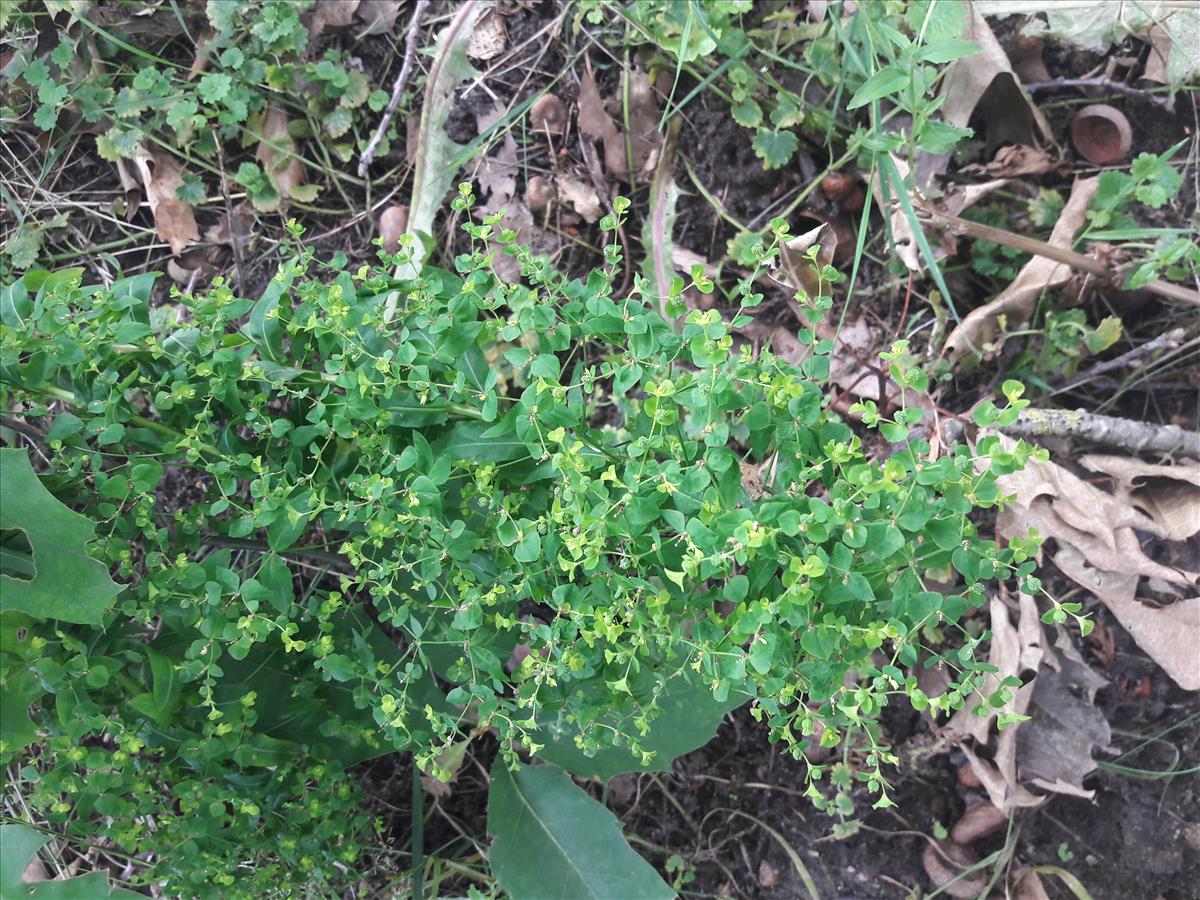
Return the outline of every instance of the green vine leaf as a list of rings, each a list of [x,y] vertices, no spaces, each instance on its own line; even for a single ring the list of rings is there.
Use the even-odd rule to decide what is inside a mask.
[[[495,838],[489,857],[496,879],[513,900],[577,900],[588,897],[597,900],[669,900],[677,895],[650,866],[628,846],[615,815],[578,788],[562,770],[553,766],[519,766],[511,772],[500,758],[491,771],[487,828]]]
[[[103,872],[91,872],[86,875],[65,880],[51,880],[28,882],[23,877],[27,866],[41,848],[51,837],[19,823],[0,826],[0,898],[31,898],[35,900],[100,900],[104,898],[139,898],[143,895],[112,886]]]
[[[0,528],[24,531],[31,550],[34,573],[31,579],[0,573],[0,612],[16,610],[40,619],[50,619],[81,624],[101,624],[103,614],[122,587],[112,581],[104,564],[88,556],[86,545],[95,538],[95,524],[66,507],[45,489],[34,472],[24,451],[3,448],[0,452]]]

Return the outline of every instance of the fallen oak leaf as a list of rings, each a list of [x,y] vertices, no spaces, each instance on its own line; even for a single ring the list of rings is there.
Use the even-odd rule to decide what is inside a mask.
[[[1200,644],[1200,597],[1178,600],[1168,606],[1153,607],[1136,599],[1138,576],[1117,572],[1105,571],[1089,565],[1082,553],[1068,545],[1060,548],[1053,558],[1056,565],[1062,572],[1103,601],[1121,625],[1141,648],[1184,690],[1200,691],[1200,655],[1196,652]]]
[[[311,17],[309,25],[309,37],[315,37],[330,29],[345,28],[352,25],[361,0],[316,0],[311,12]]]
[[[355,36],[359,39],[371,35],[386,33],[390,31],[394,25],[400,9],[404,5],[403,0],[361,0],[356,9],[355,14],[358,19],[364,23],[364,29]]]
[[[1178,463],[1174,465],[1157,465],[1126,457],[1092,454],[1080,457],[1080,464],[1090,470],[1106,474],[1114,480],[1118,496],[1143,513],[1159,526],[1161,536],[1176,541],[1185,541],[1200,532],[1200,463]]]
[[[176,191],[182,184],[182,166],[170,155],[160,150],[151,150],[142,145],[135,152],[134,161],[141,175],[148,204],[155,222],[157,235],[171,246],[173,255],[179,255],[190,241],[198,241],[200,237],[192,206],[177,197]]]

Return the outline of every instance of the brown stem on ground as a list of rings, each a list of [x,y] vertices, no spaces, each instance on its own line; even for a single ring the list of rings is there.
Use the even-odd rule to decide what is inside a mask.
[[[988,241],[1059,262],[1072,268],[1093,274],[1109,283],[1116,284],[1117,274],[1096,260],[1071,250],[1054,246],[1042,241],[954,216],[919,204],[919,209],[935,226],[971,237]],[[1140,288],[1168,300],[1200,307],[1200,292],[1181,286],[1155,279]]]

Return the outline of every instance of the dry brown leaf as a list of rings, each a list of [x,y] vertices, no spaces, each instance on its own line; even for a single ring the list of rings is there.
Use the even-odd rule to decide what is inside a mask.
[[[1052,537],[1079,550],[1092,565],[1105,571],[1147,576],[1189,589],[1197,585],[1198,575],[1158,563],[1144,552],[1137,535],[1139,530],[1170,541],[1172,533],[1121,497],[1109,494],[1053,462],[1029,460],[1022,470],[1001,477],[997,483],[1005,493],[1015,495],[1016,501],[1005,509],[998,522],[998,529],[1006,536],[1025,532],[1032,526],[1044,537]],[[1001,442],[1011,446],[1012,439],[1001,435]]]
[[[1090,799],[1095,793],[1083,788],[1082,779],[1097,768],[1092,753],[1108,748],[1111,736],[1107,719],[1094,705],[1095,692],[1107,683],[1084,663],[1064,630],[1060,629],[1054,651],[1046,650],[1042,665],[1034,681],[1031,702],[1027,710],[1030,719],[1016,727],[1018,774],[1021,781],[1054,793],[1067,794]]]
[[[923,867],[936,888],[950,897],[973,900],[987,889],[987,882],[982,872],[977,869],[968,871],[979,862],[978,857],[970,850],[946,840],[928,843],[923,853],[922,860]]]
[[[312,10],[312,14],[309,26],[310,37],[318,36],[328,29],[335,29],[348,27],[353,23],[356,12],[360,4],[360,0],[316,0]]]
[[[294,198],[303,202],[311,201],[315,196],[316,186],[304,184],[306,176],[304,165],[296,154],[296,144],[289,131],[287,117],[283,110],[272,106],[267,109],[261,124],[261,139],[256,151],[256,158],[261,165],[266,175],[278,191],[281,201]]]
[[[406,232],[408,223],[409,213],[408,207],[403,205],[394,205],[386,208],[380,216],[379,227],[379,233],[382,243],[382,248],[385,252],[394,253],[398,251],[400,237]]]
[[[1167,76],[1167,66],[1174,44],[1170,35],[1159,24],[1153,23],[1144,38],[1150,43],[1150,51],[1141,77],[1146,80],[1160,84],[1166,84],[1170,81]],[[1192,28],[1196,27],[1193,21]]]
[[[625,74],[628,103],[628,124],[630,131],[631,152],[635,169],[643,176],[649,175],[656,167],[662,140],[658,127],[661,116],[655,91],[647,74],[639,69],[626,69]]]
[[[141,202],[142,196],[142,184],[129,170],[126,161],[122,158],[117,158],[116,165],[118,175],[124,194],[123,199],[124,207],[124,217],[127,222],[132,221]]]
[[[603,145],[606,170],[614,176],[625,177],[627,169],[623,136],[607,111],[597,89],[591,70],[588,68],[581,79],[578,100],[578,124],[581,132],[588,138],[602,141]]]
[[[365,26],[363,30],[357,34],[359,38],[369,35],[389,32],[394,25],[400,9],[404,5],[403,0],[361,0],[356,11],[356,16]]]
[[[1002,148],[998,151],[992,161],[984,165],[974,165],[963,167],[962,172],[968,174],[982,173],[1005,179],[1026,175],[1037,175],[1049,173],[1064,174],[1070,170],[1069,164],[1057,158],[1046,150],[1021,144],[1014,144]]]
[[[1037,872],[1029,868],[1022,868],[1017,871],[1013,878],[1014,891],[1012,895],[1013,900],[1051,900],[1044,887]]]
[[[471,58],[486,61],[493,59],[504,51],[507,47],[508,40],[506,28],[503,18],[495,9],[490,9],[480,17],[469,39],[467,47],[467,56]]]
[[[1179,600],[1165,607],[1151,606],[1136,599],[1138,576],[1116,572],[1104,571],[1090,566],[1081,552],[1066,544],[1054,555],[1054,562],[1063,573],[1100,598],[1138,645],[1184,690],[1200,690],[1200,603],[1200,597]]]
[[[176,197],[176,189],[182,185],[182,167],[172,156],[158,149],[151,150],[142,145],[136,152],[134,159],[142,178],[147,200],[155,221],[157,235],[169,244],[174,255],[179,255],[190,241],[198,241],[200,236],[192,207]]]
[[[1022,269],[1013,282],[996,298],[966,315],[946,341],[945,352],[952,361],[969,352],[982,353],[994,338],[998,316],[1005,315],[1011,325],[1030,317],[1038,299],[1045,290],[1066,283],[1072,273],[1070,267],[1041,256],[1034,256]],[[1083,223],[1089,203],[1097,188],[1098,178],[1075,180],[1071,193],[1053,230],[1048,243],[1056,248],[1071,249],[1075,235]]]
[[[1008,58],[991,28],[973,4],[968,4],[969,18],[963,36],[980,46],[981,52],[956,60],[948,66],[942,81],[941,93],[945,98],[940,114],[948,123],[957,127],[965,127],[976,113],[987,125],[988,155],[1004,143],[1032,144],[1036,135],[1048,143],[1054,143],[1054,134],[1049,122],[1019,83]]]
[[[588,222],[593,223],[599,220],[604,214],[603,206],[594,186],[572,176],[563,174],[556,176],[555,181],[558,195],[561,201],[574,210]]]
[[[1080,458],[1079,463],[1088,469],[1106,474],[1114,479],[1117,496],[1148,516],[1159,528],[1159,535],[1170,540],[1183,541],[1200,532],[1200,463],[1181,463],[1169,466],[1146,463],[1133,458],[1091,454]]]

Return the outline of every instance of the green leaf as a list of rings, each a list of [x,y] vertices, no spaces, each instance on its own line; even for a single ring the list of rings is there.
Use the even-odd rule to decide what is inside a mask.
[[[909,72],[895,65],[889,65],[878,71],[865,82],[854,95],[847,107],[848,111],[855,109],[882,98],[898,91],[907,85],[910,77]]]
[[[921,49],[918,56],[921,61],[939,64],[945,63],[980,52],[980,46],[973,41],[962,38],[944,38],[930,43]]]
[[[738,124],[748,128],[755,128],[762,122],[763,116],[762,110],[758,103],[752,98],[748,98],[744,101],[732,107],[731,112],[735,120]]]
[[[786,164],[792,157],[798,146],[798,140],[795,134],[789,131],[772,131],[761,128],[756,135],[753,144],[757,156],[763,160],[765,169],[779,168]]]
[[[660,712],[649,722],[649,732],[639,738],[641,746],[655,755],[647,762],[624,747],[604,747],[590,757],[574,744],[580,729],[561,712],[556,721],[546,723],[537,733],[534,741],[544,745],[537,755],[579,776],[599,778],[606,781],[614,775],[631,772],[668,771],[675,759],[708,743],[714,736],[725,714],[750,700],[747,694],[732,692],[724,702],[716,702],[707,686],[690,684],[681,677],[673,679],[659,697]],[[603,724],[628,733],[637,733],[633,712],[623,716],[613,713],[601,718]]]
[[[31,898],[35,900],[99,900],[112,897],[141,899],[142,895],[110,885],[104,872],[92,872],[86,875],[65,880],[51,880],[36,882],[25,882],[23,875],[27,866],[44,844],[50,840],[50,836],[23,824],[0,825],[0,898]]]
[[[0,672],[0,764],[6,764],[20,751],[37,739],[37,727],[28,712],[28,707],[42,697],[45,691],[35,673],[27,668],[15,671],[4,667]]]
[[[511,772],[500,757],[492,768],[488,807],[488,829],[495,839],[488,857],[497,881],[513,900],[660,900],[677,896],[652,867],[629,847],[613,814],[579,789],[561,769],[553,766],[519,766]]]
[[[86,545],[95,538],[95,524],[64,506],[46,490],[35,474],[24,450],[2,449],[0,453],[0,528],[23,530],[32,551],[35,574],[31,581],[0,574],[0,611],[17,610],[40,619],[52,619],[81,624],[101,624],[104,612],[122,588],[111,580],[106,566],[88,555]]]

